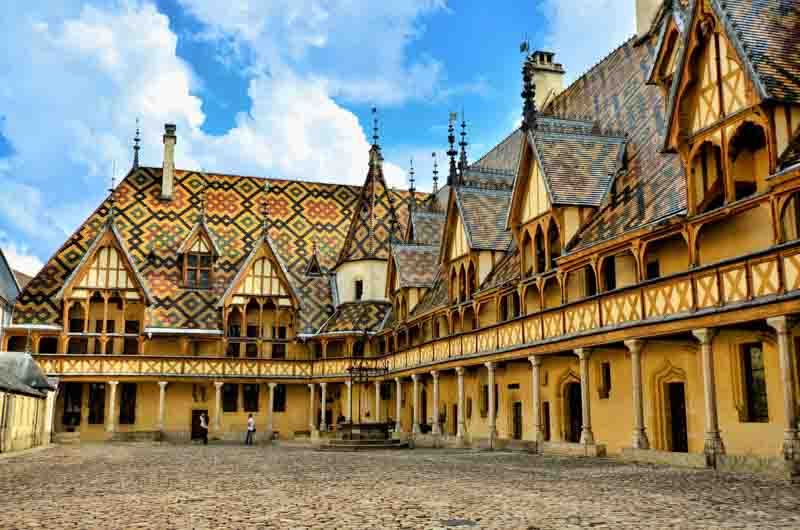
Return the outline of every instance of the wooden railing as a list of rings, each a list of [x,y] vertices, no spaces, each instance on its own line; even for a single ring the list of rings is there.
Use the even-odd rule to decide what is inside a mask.
[[[375,367],[387,365],[390,371],[398,372],[457,359],[517,350],[571,338],[606,332],[630,325],[661,322],[767,303],[800,295],[800,244],[795,243],[624,288],[480,329],[438,339],[377,358],[359,359],[358,363],[375,363]],[[73,376],[99,375],[222,378],[288,378],[303,379],[347,377],[354,360],[349,358],[298,361],[287,360],[160,356],[36,355],[46,374]]]

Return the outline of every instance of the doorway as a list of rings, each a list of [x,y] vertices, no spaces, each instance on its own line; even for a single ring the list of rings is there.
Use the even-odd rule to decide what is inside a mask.
[[[512,435],[513,439],[518,440],[522,439],[523,424],[522,413],[522,403],[518,401],[513,403],[512,414],[513,412],[513,433]]]
[[[567,384],[564,391],[565,397],[565,410],[567,414],[566,423],[566,430],[565,435],[566,441],[574,443],[579,443],[582,429],[582,415],[581,392],[580,384],[573,382]]]
[[[64,384],[63,395],[63,405],[62,424],[67,432],[73,432],[79,429],[81,420],[83,383],[69,382]]]
[[[688,434],[686,412],[685,385],[681,382],[675,382],[666,384],[667,405],[666,403],[667,415],[667,422],[669,435],[668,446],[669,450],[673,452],[688,452]]]
[[[192,410],[191,423],[191,440],[199,439],[203,439],[203,430],[200,426],[200,417],[203,413],[208,418],[208,410]]]
[[[458,408],[457,404],[453,404],[451,408],[452,416],[450,434],[454,436],[457,435],[458,419]]]
[[[420,420],[422,432],[428,432],[427,423],[427,393],[424,387],[421,389],[420,408]]]

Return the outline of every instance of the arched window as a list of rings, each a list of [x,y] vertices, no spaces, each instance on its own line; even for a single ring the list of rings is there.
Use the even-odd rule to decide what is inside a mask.
[[[725,186],[722,162],[722,156],[720,147],[710,142],[704,142],[696,152],[691,162],[691,175],[695,197],[696,213],[701,213],[721,207],[725,201]]]
[[[356,279],[354,282],[354,300],[359,301],[363,299],[364,291],[364,283],[363,279]]]
[[[556,258],[561,255],[561,241],[558,227],[553,219],[551,219],[548,231],[548,244],[550,255],[550,260],[549,269],[556,269]]]
[[[355,341],[353,345],[352,356],[355,357],[363,357],[365,349],[364,341],[360,339]]]
[[[730,160],[730,168],[734,181],[736,200],[742,199],[757,192],[759,179],[765,178],[769,173],[769,164],[766,135],[762,127],[751,122],[747,121],[739,127],[730,142],[728,152]]]
[[[546,255],[544,237],[541,226],[538,226],[534,240],[534,247],[536,266],[536,273],[543,273],[546,269]]]
[[[477,289],[477,285],[476,274],[474,263],[470,262],[469,267],[467,272],[468,294],[468,299],[472,299],[474,294]]]
[[[527,230],[524,230],[522,235],[521,246],[521,255],[522,259],[523,275],[527,277],[532,275],[534,271],[534,257],[533,242]]]

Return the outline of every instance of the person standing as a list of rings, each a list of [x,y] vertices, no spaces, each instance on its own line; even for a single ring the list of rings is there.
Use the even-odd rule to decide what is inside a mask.
[[[208,422],[205,413],[201,413],[200,418],[200,428],[202,435],[204,445],[208,445]]]
[[[247,423],[247,430],[245,442],[246,445],[253,445],[253,436],[255,432],[255,421],[252,414],[249,413]]]

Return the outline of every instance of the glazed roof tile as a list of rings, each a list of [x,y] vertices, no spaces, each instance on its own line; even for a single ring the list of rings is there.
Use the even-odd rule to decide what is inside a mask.
[[[411,213],[411,223],[413,230],[413,242],[426,245],[439,245],[443,234],[446,218],[445,213],[436,213],[417,211]]]
[[[404,244],[393,246],[392,251],[399,282],[401,288],[412,287],[430,287],[433,283],[438,267],[439,255],[439,246],[427,245]]]
[[[330,318],[324,324],[318,334],[357,332],[375,333],[381,330],[391,306],[388,302],[374,301],[360,301],[341,304]]]
[[[524,139],[524,134],[522,130],[518,128],[482,157],[471,165],[471,169],[481,170],[498,171],[507,173],[516,174],[518,164],[520,159],[522,143]]]
[[[456,202],[464,223],[470,248],[482,250],[499,250],[504,251],[508,248],[512,238],[511,232],[505,229],[505,222],[512,195],[511,189],[490,189],[467,187],[457,187],[456,192]]]
[[[216,305],[261,235],[261,204],[264,180],[255,177],[176,171],[175,192],[171,202],[160,200],[161,169],[141,167],[127,176],[116,189],[116,226],[153,299],[145,326],[151,327],[201,329],[221,329],[220,313]],[[276,252],[285,264],[292,287],[300,300],[298,333],[313,333],[326,321],[334,301],[329,277],[309,277],[304,274],[316,241],[320,266],[331,269],[340,253],[349,229],[354,205],[360,194],[360,187],[336,184],[269,179],[268,199],[271,225],[269,233]],[[61,324],[61,307],[54,296],[78,265],[96,237],[105,225],[109,204],[106,199],[61,247],[18,297],[15,309],[15,322],[21,324]],[[215,235],[220,254],[214,265],[214,284],[210,290],[184,289],[177,250],[199,219],[198,207],[204,192],[206,196],[206,222]],[[404,231],[408,220],[407,191],[387,190],[396,210],[399,231]]]
[[[423,298],[415,307],[411,313],[412,316],[421,315],[430,311],[448,306],[448,287],[447,276],[443,274],[440,266],[436,271],[433,286],[428,290]]]

